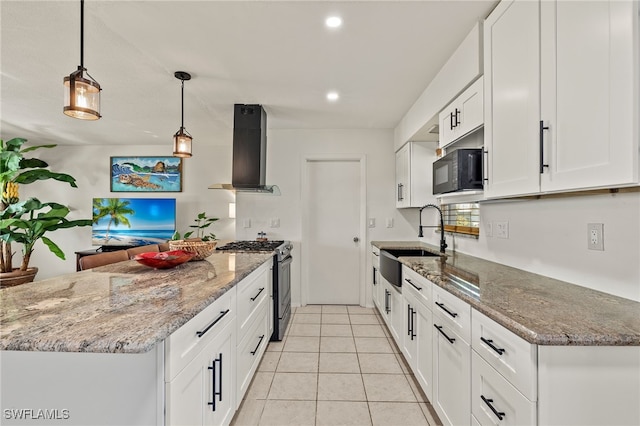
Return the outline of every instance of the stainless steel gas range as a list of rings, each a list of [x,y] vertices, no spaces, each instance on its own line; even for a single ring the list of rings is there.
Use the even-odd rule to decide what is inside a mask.
[[[269,240],[267,241],[234,241],[217,248],[219,250],[233,252],[264,252],[266,251],[274,253],[273,281],[273,304],[274,330],[270,340],[274,341],[278,341],[282,340],[291,316],[291,271],[290,273],[292,259],[291,252],[293,247],[290,241],[275,241]]]

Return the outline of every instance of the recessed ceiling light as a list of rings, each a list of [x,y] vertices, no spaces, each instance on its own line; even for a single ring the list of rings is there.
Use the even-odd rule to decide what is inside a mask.
[[[328,92],[326,96],[327,100],[332,101],[336,101],[339,99],[339,95],[337,92],[333,91],[332,92]]]
[[[337,28],[341,26],[342,24],[342,19],[337,16],[333,16],[328,18],[325,21],[325,25],[330,28]]]

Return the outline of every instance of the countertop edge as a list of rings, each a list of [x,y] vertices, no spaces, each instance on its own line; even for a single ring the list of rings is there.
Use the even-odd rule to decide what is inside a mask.
[[[516,319],[517,315],[510,316],[502,312],[496,310],[465,293],[453,285],[445,282],[439,271],[435,271],[431,274],[424,272],[424,265],[419,265],[423,268],[416,267],[411,257],[399,257],[400,262],[439,287],[447,291],[467,303],[472,307],[531,344],[546,346],[640,346],[640,335],[620,333],[614,336],[603,333],[558,334],[538,332],[524,325]],[[372,241],[371,245],[380,249],[394,249],[409,248],[424,249],[438,254],[437,248],[421,242],[411,241]],[[497,263],[467,255],[463,255],[478,261],[493,264]],[[521,272],[525,275],[535,276],[536,274],[514,268],[501,265]],[[585,291],[596,291],[589,289],[585,288]],[[571,285],[576,284],[565,283]]]

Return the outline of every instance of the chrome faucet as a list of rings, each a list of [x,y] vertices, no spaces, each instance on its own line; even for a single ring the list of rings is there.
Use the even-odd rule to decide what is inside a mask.
[[[433,204],[427,204],[419,209],[419,232],[418,237],[423,237],[423,228],[430,228],[436,226],[422,226],[422,211],[428,207],[432,207],[439,211],[440,219],[440,251],[443,255],[447,246],[444,234],[444,223],[442,210],[437,206]]]

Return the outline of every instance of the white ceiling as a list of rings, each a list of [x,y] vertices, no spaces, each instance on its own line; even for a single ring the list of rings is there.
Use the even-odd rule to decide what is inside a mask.
[[[85,68],[102,86],[102,119],[88,123],[62,115],[63,77],[76,69],[80,61],[80,1],[0,1],[1,36],[1,138],[25,137],[34,143],[136,145],[171,143],[171,138],[180,126],[180,82],[173,75],[178,69],[192,73],[192,80],[185,82],[185,127],[194,137],[194,144],[230,145],[234,103],[261,103],[268,112],[268,128],[394,128],[472,27],[495,6],[496,0],[446,1],[164,1],[85,1]],[[341,15],[345,24],[339,29],[329,30],[323,23],[329,15]],[[342,98],[332,104],[324,97],[329,90],[337,90]]]

